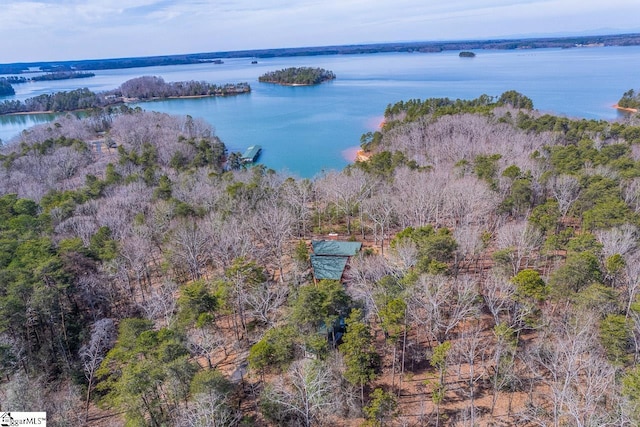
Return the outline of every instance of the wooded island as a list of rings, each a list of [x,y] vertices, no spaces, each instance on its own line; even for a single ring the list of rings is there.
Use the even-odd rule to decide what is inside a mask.
[[[314,85],[335,79],[336,77],[333,72],[321,68],[305,67],[292,67],[288,68],[266,73],[259,77],[259,82],[272,83],[283,85]]]

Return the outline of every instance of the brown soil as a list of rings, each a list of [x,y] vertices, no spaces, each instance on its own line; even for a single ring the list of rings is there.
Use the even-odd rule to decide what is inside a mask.
[[[358,150],[356,154],[355,162],[362,162],[367,161],[370,159],[371,155],[371,153],[366,152],[363,150]]]
[[[613,107],[621,111],[623,111],[633,113],[637,113],[639,110],[635,108],[621,107],[617,104],[616,103]]]

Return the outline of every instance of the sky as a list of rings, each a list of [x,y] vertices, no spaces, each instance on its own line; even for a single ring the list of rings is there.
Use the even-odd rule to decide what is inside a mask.
[[[1,0],[0,5],[0,63],[51,61],[148,56],[270,48],[316,46],[407,41],[439,41],[480,39],[640,32],[640,0],[321,0],[9,0]]]

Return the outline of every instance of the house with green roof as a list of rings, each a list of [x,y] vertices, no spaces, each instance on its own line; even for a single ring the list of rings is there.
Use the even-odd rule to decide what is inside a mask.
[[[350,257],[355,255],[360,251],[362,244],[358,242],[352,242],[332,240],[320,240],[318,241],[312,241],[312,247],[313,253],[310,258],[315,282],[316,281],[325,279],[342,281],[343,275]]]

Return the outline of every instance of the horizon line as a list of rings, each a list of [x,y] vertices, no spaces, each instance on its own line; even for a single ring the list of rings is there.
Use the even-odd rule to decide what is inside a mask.
[[[627,33],[614,33],[561,35],[527,36],[504,36],[479,39],[426,40],[416,40],[369,42],[342,44],[263,48],[228,50],[150,55],[76,59],[31,61],[32,62],[14,62],[0,63],[0,66],[34,66],[58,64],[62,65],[81,62],[90,62],[132,60],[163,58],[186,58],[207,55],[211,56],[218,55],[239,55],[232,58],[251,57],[251,53],[259,53],[291,51],[291,53],[313,50],[319,51],[328,49],[402,45],[420,45],[425,46],[442,44],[443,50],[456,50],[444,48],[447,44],[470,43],[521,42],[526,41],[560,41],[572,39],[579,39],[605,37],[611,38],[640,36],[640,32],[631,32]],[[495,50],[503,50],[496,47]],[[339,54],[349,54],[344,52]]]

